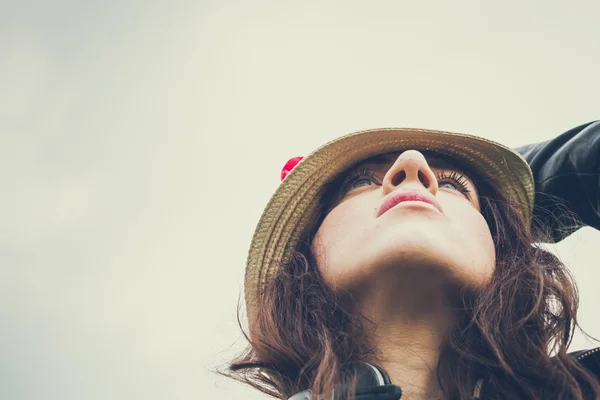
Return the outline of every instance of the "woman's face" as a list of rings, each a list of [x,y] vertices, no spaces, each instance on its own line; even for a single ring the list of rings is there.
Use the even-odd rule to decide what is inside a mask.
[[[443,270],[460,284],[481,287],[491,280],[495,265],[495,248],[489,228],[480,211],[479,197],[471,178],[450,162],[434,154],[426,156],[417,150],[408,150],[371,158],[362,162],[343,174],[341,185],[335,194],[329,212],[320,226],[311,245],[317,257],[317,265],[325,280],[330,286],[351,289],[378,274],[393,269],[394,276],[401,276],[403,270],[417,269],[421,272],[427,269]],[[399,194],[410,195],[416,194],[429,198],[435,205],[420,201],[403,201],[385,210],[385,203]]]

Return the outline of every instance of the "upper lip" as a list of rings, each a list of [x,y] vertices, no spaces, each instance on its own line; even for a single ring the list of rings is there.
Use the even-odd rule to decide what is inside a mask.
[[[382,204],[379,209],[377,216],[378,217],[397,204],[404,201],[422,201],[431,204],[437,208],[441,213],[442,210],[440,205],[433,195],[428,192],[423,192],[409,191],[407,192],[394,192],[390,194],[383,200]]]

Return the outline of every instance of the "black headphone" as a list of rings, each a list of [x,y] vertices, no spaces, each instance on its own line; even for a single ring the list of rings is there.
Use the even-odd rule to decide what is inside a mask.
[[[357,374],[357,381],[355,389],[355,400],[400,400],[402,392],[400,387],[392,384],[388,375],[381,367],[363,362],[350,364],[344,369]],[[324,400],[323,395],[312,396],[312,390],[305,390],[295,394],[287,400]],[[333,400],[344,400],[339,396],[340,389],[344,389],[346,385],[338,385],[338,395],[334,389]]]

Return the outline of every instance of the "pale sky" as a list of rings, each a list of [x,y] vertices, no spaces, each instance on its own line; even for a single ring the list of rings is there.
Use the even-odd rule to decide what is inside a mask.
[[[53,2],[6,0],[0,2],[0,166],[2,186],[0,208],[0,398],[60,400],[181,399],[266,399],[264,395],[212,373],[245,346],[236,322],[236,305],[243,291],[245,260],[254,227],[279,182],[280,167],[291,157],[306,154],[331,139],[353,131],[379,127],[419,127],[475,134],[513,147],[552,138],[570,128],[599,118],[600,2],[364,1],[315,2],[249,1],[88,2],[59,0]],[[568,264],[580,287],[580,322],[590,335],[600,336],[597,254],[600,233],[586,227],[558,245],[548,246]],[[598,347],[578,332],[570,350]]]

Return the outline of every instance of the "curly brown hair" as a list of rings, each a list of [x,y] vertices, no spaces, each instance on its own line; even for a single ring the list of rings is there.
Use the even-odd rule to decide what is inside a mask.
[[[478,378],[485,378],[487,397],[497,399],[574,399],[600,398],[600,382],[567,353],[577,322],[579,298],[577,288],[567,268],[560,259],[534,242],[531,230],[519,211],[519,205],[509,201],[491,181],[478,180],[482,214],[488,223],[496,248],[496,267],[491,282],[476,294],[461,293],[461,316],[447,336],[442,349],[436,371],[441,390],[447,399],[471,399]],[[379,351],[369,338],[373,323],[355,311],[351,296],[343,293],[333,293],[325,283],[317,267],[310,244],[320,221],[304,238],[289,262],[282,266],[265,291],[257,320],[248,335],[243,329],[238,308],[238,322],[249,344],[246,350],[219,373],[247,384],[273,397],[285,399],[307,388],[331,398],[333,387],[350,378],[349,390],[342,398],[353,398],[355,377],[344,376],[344,366],[349,363],[372,360]],[[328,212],[325,204],[320,222]],[[325,191],[336,187],[334,182]]]

